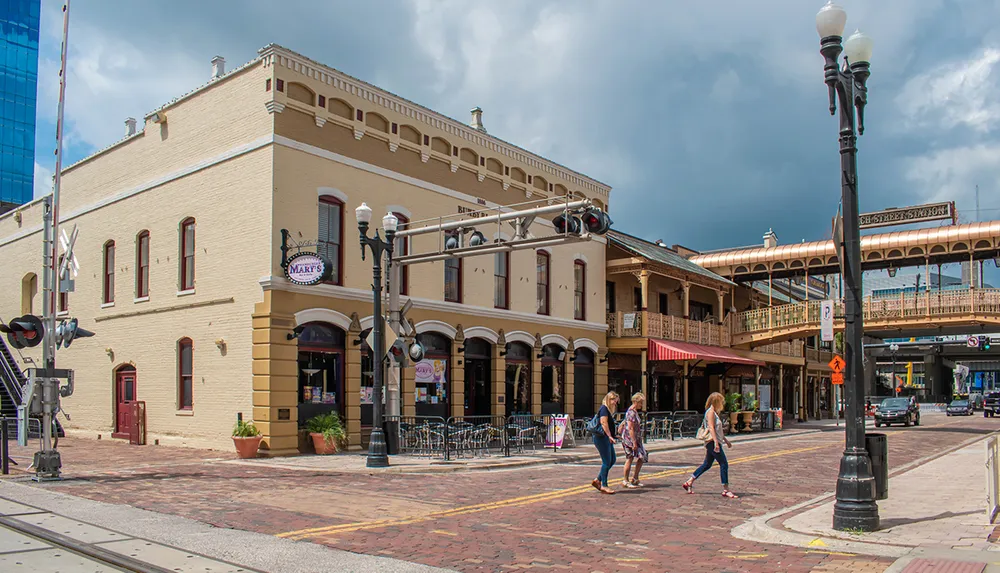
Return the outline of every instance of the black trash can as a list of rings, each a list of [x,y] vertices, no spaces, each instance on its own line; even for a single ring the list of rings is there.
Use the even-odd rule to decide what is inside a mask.
[[[871,469],[874,477],[875,485],[875,500],[884,500],[888,498],[888,471],[887,448],[887,438],[885,434],[881,433],[867,433],[865,439],[865,445],[871,461]]]
[[[398,445],[399,419],[390,419],[383,420],[383,429],[387,450],[387,455],[398,455]]]

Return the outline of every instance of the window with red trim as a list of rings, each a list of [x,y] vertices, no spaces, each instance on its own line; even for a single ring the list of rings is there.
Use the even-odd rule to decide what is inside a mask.
[[[182,221],[180,228],[180,291],[194,290],[195,281],[195,218],[189,218]]]
[[[574,318],[578,320],[586,320],[586,297],[585,293],[586,287],[586,263],[579,259],[574,262]]]
[[[149,246],[150,236],[148,231],[143,231],[138,234],[136,242],[136,298],[143,298],[149,296]]]
[[[445,288],[444,297],[445,301],[460,303],[462,302],[462,260],[456,256],[445,260]]]
[[[510,303],[509,297],[510,281],[509,273],[510,269],[510,252],[495,253],[495,269],[494,273],[495,291],[495,298],[494,302],[495,308],[502,309],[510,309]]]
[[[178,409],[184,410],[188,410],[192,409],[193,403],[193,344],[190,338],[183,338],[178,341]]]
[[[548,253],[542,251],[538,251],[536,261],[536,287],[537,313],[546,315],[550,313],[549,295],[549,283],[550,257]]]
[[[114,302],[115,282],[115,243],[112,239],[104,243],[103,252],[103,303],[109,304]]]
[[[319,198],[317,252],[330,263],[329,284],[342,285],[343,204],[340,200],[332,196],[324,195]]]

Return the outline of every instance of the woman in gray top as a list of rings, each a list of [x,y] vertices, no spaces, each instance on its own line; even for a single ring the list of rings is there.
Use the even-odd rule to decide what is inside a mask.
[[[733,499],[739,498],[728,489],[728,464],[722,444],[732,448],[732,443],[724,436],[723,424],[719,414],[723,409],[725,400],[721,393],[713,392],[706,401],[706,410],[703,423],[709,431],[711,438],[706,444],[706,457],[702,464],[682,486],[689,494],[693,494],[693,482],[710,468],[716,460],[720,467],[722,487],[722,497]]]

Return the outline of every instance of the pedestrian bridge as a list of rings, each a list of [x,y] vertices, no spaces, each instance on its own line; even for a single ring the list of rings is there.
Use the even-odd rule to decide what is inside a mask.
[[[863,304],[864,331],[866,335],[877,337],[926,336],[1000,331],[1000,289],[973,288],[958,290],[933,290],[915,293],[911,292],[887,297],[865,297]],[[820,329],[821,301],[816,300],[774,306],[730,314],[728,318],[732,347],[767,344],[816,335]],[[844,330],[843,301],[835,301],[835,330]]]

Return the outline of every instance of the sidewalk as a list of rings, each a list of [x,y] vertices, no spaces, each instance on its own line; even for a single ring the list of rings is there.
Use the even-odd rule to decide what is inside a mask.
[[[377,557],[339,550],[308,542],[296,542],[263,534],[214,527],[188,519],[142,510],[128,506],[108,504],[3,480],[0,484],[0,572],[16,571],[76,573],[125,570],[217,573],[240,572],[312,573],[325,572],[433,572],[446,570],[384,557]],[[14,529],[28,529],[33,533],[28,535]]]
[[[449,462],[440,457],[401,455],[390,456],[390,468],[367,468],[366,463],[367,452],[351,452],[325,456],[309,455],[274,458],[237,459],[227,460],[223,463],[307,471],[359,473],[407,473],[426,474],[465,471],[506,470],[534,466],[594,462],[601,458],[590,440],[578,442],[575,447],[559,450],[540,448],[531,453],[507,457],[497,456],[465,458],[454,457]],[[799,427],[773,431],[748,433],[729,436],[733,443],[764,440],[804,435],[821,431],[820,425],[810,426],[799,423]],[[674,440],[658,440],[645,444],[650,454],[661,452],[703,447],[703,443],[693,437]]]
[[[949,570],[960,571],[1000,571],[1000,545],[996,544],[995,525],[990,524],[986,512],[986,486],[983,468],[985,456],[983,438],[976,438],[939,457],[899,470],[889,478],[889,499],[878,502],[881,526],[877,532],[858,534],[832,530],[833,500],[832,494],[758,518],[734,529],[733,534],[738,538],[833,551],[898,558],[888,572]]]

